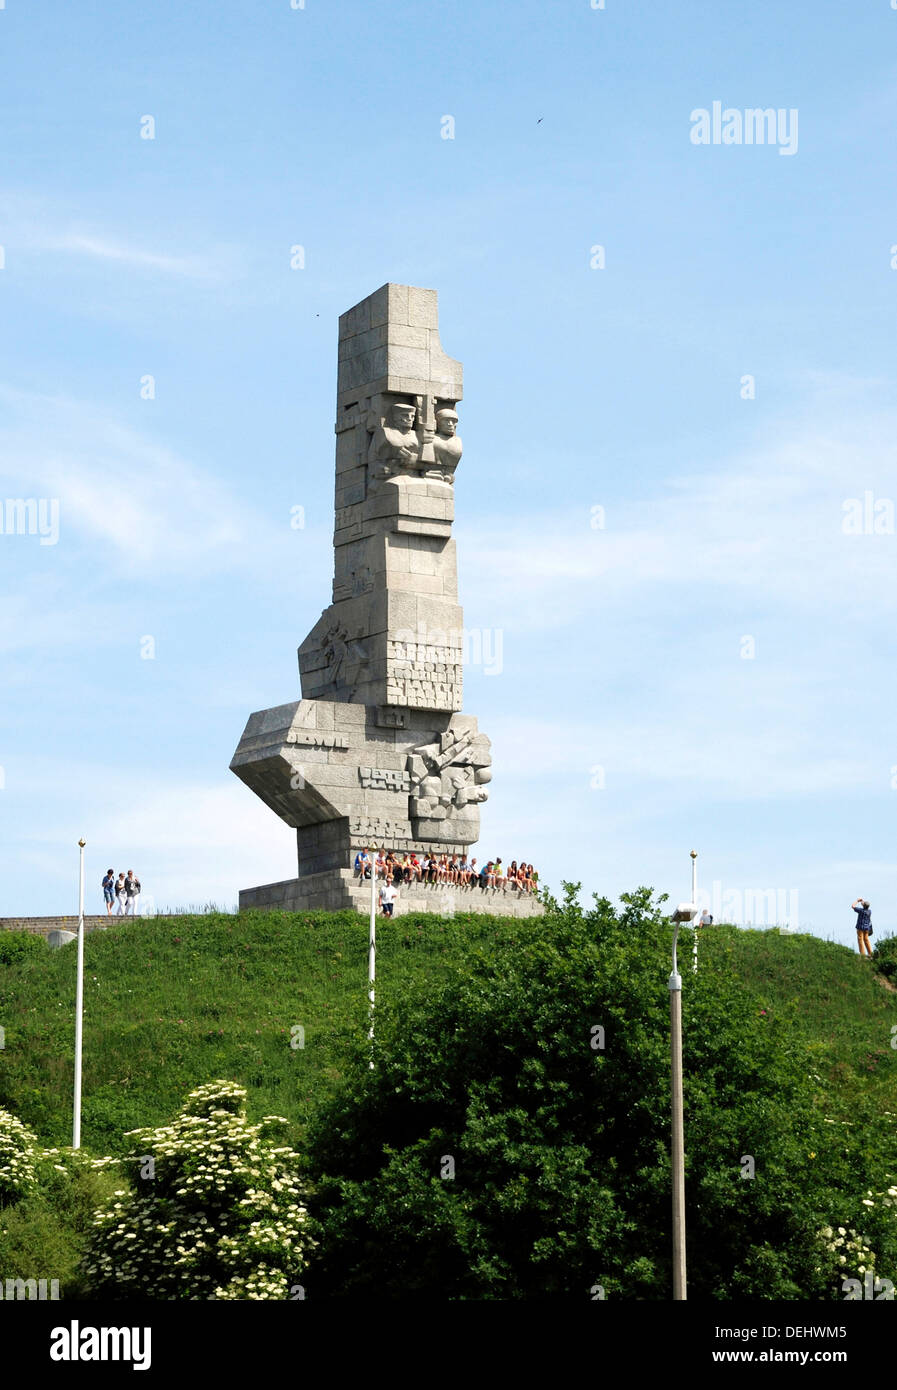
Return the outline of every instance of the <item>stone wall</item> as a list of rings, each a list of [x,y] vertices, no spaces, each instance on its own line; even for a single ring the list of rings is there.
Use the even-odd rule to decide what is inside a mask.
[[[0,918],[0,930],[25,931],[46,936],[51,932],[59,930],[77,932],[79,917],[75,916],[21,917]],[[108,926],[111,919],[104,914],[90,915],[85,914],[85,932]]]

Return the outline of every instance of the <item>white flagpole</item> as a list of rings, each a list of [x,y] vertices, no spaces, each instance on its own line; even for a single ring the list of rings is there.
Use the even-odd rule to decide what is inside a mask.
[[[86,842],[81,838],[79,842],[79,917],[77,943],[76,1012],[73,1123],[73,1149],[80,1149],[82,1069],[83,1035],[83,987],[84,965],[84,850]]]
[[[373,1053],[374,1031],[375,974],[376,958],[376,862],[372,857],[370,861],[371,875],[371,894],[370,907],[368,972],[369,976],[370,1020],[369,1036],[372,1054],[370,1062],[370,1069],[374,1069]]]
[[[694,929],[693,960],[693,972],[697,974],[698,964],[698,946],[699,924],[702,913],[698,913],[695,920]],[[697,871],[696,866],[697,852],[691,850],[692,868],[692,893],[691,900],[693,904],[697,905]]]

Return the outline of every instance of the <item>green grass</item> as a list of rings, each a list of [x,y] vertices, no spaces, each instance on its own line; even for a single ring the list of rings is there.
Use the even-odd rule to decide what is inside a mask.
[[[897,1024],[897,992],[887,988],[875,968],[847,947],[805,934],[780,934],[777,929],[748,930],[725,926],[708,928],[702,935],[698,967],[732,970],[758,993],[770,1014],[790,1021],[810,1042],[818,1064],[818,1074],[829,1093],[832,1116],[850,1121],[857,1104],[897,1112],[897,1052],[891,1046],[891,1026]]]
[[[339,1082],[348,1040],[367,1029],[367,920],[354,913],[304,915],[268,912],[125,921],[86,937],[82,1143],[95,1154],[121,1152],[123,1131],[170,1120],[191,1087],[224,1076],[248,1087],[251,1114],[283,1113],[297,1143],[313,1110]],[[0,1104],[13,1111],[48,1144],[65,1145],[71,1138],[75,945],[52,951],[41,943],[0,970],[0,1021],[6,1032],[6,1049],[0,1053]],[[414,985],[437,981],[453,964],[463,941],[487,944],[503,924],[480,917],[407,916],[378,924],[378,998],[384,1001]],[[290,1047],[296,1023],[305,1029],[304,1048]]]
[[[367,920],[356,914],[249,913],[237,916],[212,912],[191,917],[124,920],[86,938],[82,1143],[94,1155],[122,1153],[124,1131],[171,1122],[190,1088],[218,1078],[230,1078],[248,1087],[250,1118],[282,1113],[291,1124],[287,1140],[301,1151],[307,1122],[339,1085],[350,1046],[367,1031]],[[808,1079],[834,1122],[875,1123],[885,1110],[897,1114],[897,1052],[891,1046],[891,1026],[897,1024],[897,994],[848,948],[807,936],[715,926],[701,933],[700,970],[729,970],[754,989],[769,1017],[789,1020],[810,1043],[817,1069]],[[12,1110],[49,1147],[71,1143],[75,946],[54,950],[24,933],[0,933],[0,1025],[5,1031],[5,1049],[0,1051],[0,1105]],[[410,992],[439,986],[471,946],[485,950],[502,936],[523,944],[531,931],[544,932],[545,924],[470,915],[449,920],[423,915],[378,922],[377,999],[384,1003]],[[0,1276],[56,1276],[71,1294],[79,1293],[78,1265],[93,1203],[114,1178],[111,1172],[82,1178],[68,1191],[48,1192],[0,1211]],[[692,934],[683,933],[684,1018],[687,1029]],[[304,1048],[289,1046],[296,1023],[305,1029]]]
[[[353,912],[335,914],[254,913],[124,921],[86,938],[82,1143],[95,1154],[120,1152],[124,1130],[168,1122],[192,1087],[222,1076],[248,1086],[251,1114],[283,1113],[298,1145],[312,1112],[338,1085],[348,1042],[367,1027],[367,920]],[[897,1053],[890,1046],[892,1024],[897,1023],[897,994],[884,988],[875,971],[847,948],[809,936],[717,926],[702,932],[700,969],[731,970],[759,993],[770,1013],[791,1020],[812,1043],[838,1115],[847,1118],[859,1093],[897,1112]],[[0,1053],[0,1102],[32,1128],[47,1145],[70,1143],[73,1064],[74,944],[54,951],[39,940],[20,944],[5,933],[0,948],[0,1024],[5,1028],[6,1046]],[[438,982],[472,943],[487,949],[498,933],[526,938],[528,923],[469,915],[449,920],[423,915],[378,922],[378,997],[381,1002]],[[298,1023],[305,1029],[305,1047],[291,1049],[291,1029]],[[686,1027],[690,943],[683,953]]]

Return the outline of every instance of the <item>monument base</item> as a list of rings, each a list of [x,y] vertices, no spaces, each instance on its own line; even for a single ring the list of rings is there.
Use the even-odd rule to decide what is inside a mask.
[[[354,910],[367,915],[370,910],[371,884],[356,877],[350,869],[325,872],[243,890],[239,894],[239,910],[279,910],[293,912]],[[534,894],[523,891],[441,883],[400,884],[395,909],[396,917],[414,913],[432,913],[445,917],[466,913],[486,914],[501,917],[534,917],[543,915],[545,910]]]

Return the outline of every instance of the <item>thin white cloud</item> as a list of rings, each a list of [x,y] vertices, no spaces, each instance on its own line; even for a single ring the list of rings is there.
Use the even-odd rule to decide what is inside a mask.
[[[586,502],[524,518],[504,517],[501,525],[473,522],[458,528],[463,600],[474,620],[530,630],[575,624],[611,605],[628,609],[688,601],[690,618],[726,598],[795,611],[852,610],[869,618],[892,612],[897,604],[897,537],[893,534],[844,534],[845,506],[867,507],[867,494],[897,511],[894,471],[897,460],[897,420],[886,419],[850,434],[828,435],[812,428],[758,449],[715,473],[672,476],[652,500],[628,500],[619,485],[601,526],[593,527],[590,507]]]
[[[651,700],[621,711],[618,704],[597,714],[594,723],[585,724],[507,717],[479,722],[493,742],[493,756],[505,782],[541,788],[561,782],[568,795],[578,787],[585,793],[601,768],[602,796],[616,807],[643,804],[646,796],[679,793],[735,804],[750,801],[801,799],[821,793],[862,793],[886,788],[886,761],[877,762],[865,747],[855,747],[848,732],[833,741],[829,733],[809,732],[800,691],[796,688],[789,706],[778,710],[774,720],[764,719],[762,710],[751,718],[743,703],[727,703],[723,691],[716,692],[711,705],[695,706],[694,692],[683,689],[656,706]]]
[[[93,552],[95,570],[100,557],[130,575],[154,575],[159,583],[188,575],[252,571],[277,582],[279,560],[297,570],[317,559],[325,572],[329,565],[329,533],[301,532],[301,544],[286,515],[279,523],[242,497],[216,475],[149,437],[124,427],[108,414],[72,401],[29,394],[0,385],[0,402],[9,406],[9,421],[0,428],[0,480],[5,496],[37,496],[59,500],[60,548],[73,539],[102,548]]]
[[[4,229],[4,244],[10,258],[61,253],[100,263],[107,269],[115,263],[126,269],[197,281],[220,281],[232,278],[240,273],[241,255],[234,246],[217,244],[186,254],[181,250],[174,252],[167,246],[149,246],[122,233],[100,230],[49,200],[25,196],[0,190],[0,212]]]
[[[67,252],[83,255],[107,262],[117,262],[130,266],[160,271],[164,273],[203,279],[219,278],[222,268],[213,258],[174,256],[144,250],[134,246],[94,236],[70,232],[58,236],[50,235],[44,237],[40,243],[31,243],[36,249]]]

